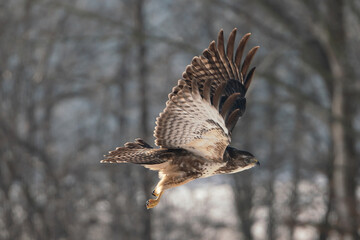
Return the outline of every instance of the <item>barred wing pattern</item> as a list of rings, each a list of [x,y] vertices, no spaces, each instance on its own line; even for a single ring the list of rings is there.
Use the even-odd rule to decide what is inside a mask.
[[[215,161],[221,161],[225,150],[230,142],[230,138],[223,119],[216,108],[206,98],[202,98],[199,91],[196,80],[194,80],[191,90],[188,86],[184,86],[168,103],[164,111],[157,119],[157,125],[155,129],[156,144],[159,146],[165,146],[168,148],[182,148],[201,156],[207,159]]]
[[[242,64],[242,57],[246,43],[250,37],[250,33],[243,36],[236,50],[234,59],[234,45],[236,33],[236,28],[230,34],[225,53],[223,30],[219,31],[217,47],[214,41],[210,43],[209,47],[205,49],[202,56],[194,57],[191,64],[187,66],[182,79],[178,80],[178,85],[174,87],[170,94],[164,110],[157,119],[154,135],[156,138],[155,144],[161,147],[172,148],[183,148],[202,156],[211,157],[214,159],[222,159],[222,155],[230,141],[230,135],[237,121],[244,114],[246,103],[245,94],[251,82],[255,69],[254,67],[248,71],[252,59],[258,48],[254,47],[247,54]]]
[[[246,104],[245,95],[249,87],[256,68],[254,67],[249,70],[251,62],[259,46],[253,47],[247,54],[243,62],[242,61],[245,46],[251,34],[249,33],[244,35],[240,41],[234,55],[234,44],[237,30],[236,28],[230,33],[225,53],[223,30],[219,31],[216,47],[215,40],[211,42],[208,48],[203,51],[203,55],[198,57],[194,57],[191,64],[187,66],[182,79],[178,80],[178,85],[174,87],[169,95],[169,100],[181,90],[186,85],[191,87],[191,79],[197,79],[201,94],[204,88],[204,84],[207,80],[211,80],[211,97],[212,101],[216,90],[223,90],[223,95],[222,93],[219,109],[222,109],[222,104],[226,98],[235,93],[240,93],[240,96],[233,106],[232,111],[229,113],[230,117],[226,120],[226,125],[231,133],[238,120],[243,114],[245,111]],[[225,84],[225,89],[219,89],[222,84]]]

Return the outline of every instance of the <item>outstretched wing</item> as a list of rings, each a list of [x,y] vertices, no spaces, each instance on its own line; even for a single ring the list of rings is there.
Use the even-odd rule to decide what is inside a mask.
[[[243,114],[245,111],[246,104],[245,95],[249,87],[256,68],[254,67],[249,70],[252,59],[259,47],[257,46],[252,48],[247,54],[243,62],[242,63],[242,58],[246,44],[251,34],[249,33],[244,35],[240,41],[234,55],[234,44],[237,30],[236,28],[230,33],[225,52],[223,30],[219,31],[216,47],[215,40],[211,42],[208,48],[203,51],[203,55],[198,57],[194,57],[191,64],[187,66],[182,79],[178,80],[178,85],[174,87],[172,91],[169,95],[169,102],[171,97],[175,95],[186,85],[191,88],[192,79],[196,79],[199,85],[200,93],[202,97],[205,86],[205,82],[209,81],[211,82],[210,97],[212,102],[214,102],[214,96],[216,91],[223,91],[221,97],[220,95],[219,109],[221,111],[227,98],[234,94],[238,94],[238,97],[232,106],[230,106],[229,114],[226,116],[225,123],[230,133],[231,133],[238,120]]]
[[[221,161],[225,150],[231,140],[230,138],[231,132],[240,116],[244,113],[246,104],[245,95],[251,81],[255,68],[253,68],[248,72],[251,61],[258,47],[255,47],[250,50],[242,64],[241,64],[244,48],[250,34],[246,34],[241,40],[235,54],[234,60],[234,45],[236,30],[235,28],[230,34],[225,54],[223,31],[219,31],[217,48],[214,41],[210,43],[209,48],[205,49],[202,56],[193,58],[192,64],[187,66],[186,70],[183,74],[183,79],[178,80],[178,85],[174,87],[170,94],[164,110],[157,119],[154,135],[156,138],[155,144],[159,146],[169,148],[182,148],[211,160],[217,161]]]
[[[218,111],[210,102],[210,91],[204,92],[206,97],[202,98],[198,88],[196,79],[193,79],[191,89],[186,85],[175,95],[168,101],[165,109],[157,119],[154,135],[156,138],[156,145],[169,148],[182,148],[201,156],[207,159],[215,161],[222,161],[223,154],[230,141],[229,133],[225,125],[224,118],[220,115]]]

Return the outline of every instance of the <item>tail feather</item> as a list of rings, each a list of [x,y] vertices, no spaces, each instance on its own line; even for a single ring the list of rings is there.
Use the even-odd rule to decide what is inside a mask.
[[[102,163],[123,163],[146,164],[157,164],[165,162],[167,160],[161,159],[161,151],[158,149],[154,149],[148,144],[143,140],[138,138],[133,142],[129,142],[124,145],[124,147],[117,147],[114,151],[110,151],[108,155],[105,155],[106,158],[100,161]]]

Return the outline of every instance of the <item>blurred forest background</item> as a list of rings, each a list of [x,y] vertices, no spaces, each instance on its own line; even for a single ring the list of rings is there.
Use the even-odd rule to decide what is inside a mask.
[[[293,1],[273,0],[238,1],[232,0],[191,1],[149,0],[0,0],[0,239],[157,239],[161,240],[174,239],[360,239],[360,0]],[[234,131],[232,146],[251,151],[261,161],[261,166],[242,173],[198,180],[167,192],[158,207],[149,211],[145,209],[145,203],[157,181],[157,174],[138,166],[99,164],[104,153],[137,137],[143,137],[152,143],[155,118],[164,107],[167,96],[193,57],[200,54],[223,27],[226,37],[234,27],[238,27],[238,35],[253,32],[247,47],[261,45],[253,64],[257,69],[248,97],[247,111]]]

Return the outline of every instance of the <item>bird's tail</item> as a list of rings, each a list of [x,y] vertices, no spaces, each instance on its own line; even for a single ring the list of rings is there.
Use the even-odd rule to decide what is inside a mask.
[[[117,147],[114,151],[110,151],[108,155],[105,155],[106,159],[102,160],[101,159],[101,163],[123,163],[146,164],[156,164],[164,162],[161,158],[161,153],[158,149],[154,149],[142,139],[138,138],[133,142],[129,142],[124,145],[124,147]]]

